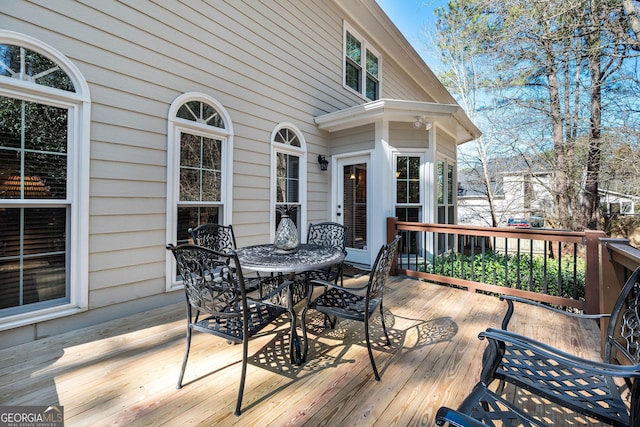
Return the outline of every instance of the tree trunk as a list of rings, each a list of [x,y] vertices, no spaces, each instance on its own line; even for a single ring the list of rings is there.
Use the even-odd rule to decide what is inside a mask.
[[[594,230],[598,228],[598,191],[599,175],[601,159],[601,84],[600,55],[595,55],[589,58],[589,64],[591,76],[591,94],[590,98],[591,104],[590,130],[588,155],[584,190],[582,200],[582,209],[583,223],[586,228]]]
[[[565,170],[566,162],[563,126],[563,121],[561,107],[561,100],[558,79],[556,73],[557,69],[550,51],[546,49],[546,72],[548,81],[549,101],[550,99],[549,110],[552,126],[552,134],[556,159],[556,172],[555,176],[556,188],[555,198],[556,210],[558,217],[558,226],[561,228],[567,228],[571,229],[572,225],[570,221],[569,204],[568,178]]]

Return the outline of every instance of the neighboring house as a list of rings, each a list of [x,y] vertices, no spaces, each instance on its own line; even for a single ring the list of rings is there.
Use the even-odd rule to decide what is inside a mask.
[[[509,219],[525,219],[532,223],[537,223],[545,227],[544,219],[553,217],[554,207],[553,196],[549,190],[553,184],[553,172],[537,170],[533,173],[528,169],[519,170],[515,163],[511,163],[510,168],[502,162],[498,162],[499,167],[494,168],[492,174],[495,178],[492,182],[492,189],[494,196],[494,207],[499,226],[509,225]],[[485,226],[491,226],[491,215],[489,203],[486,191],[468,171],[460,173],[458,184],[458,223],[463,224]],[[636,197],[607,190],[599,189],[600,203],[604,214],[631,214],[635,212]],[[535,221],[530,221],[536,217],[540,218]]]
[[[494,197],[494,209],[499,226],[506,226],[510,218],[523,218],[528,220],[532,217],[548,217],[553,211],[553,198],[548,188],[552,175],[548,172],[538,172],[532,173],[527,170],[516,170],[505,166],[502,170],[508,172],[497,172],[492,175],[496,178],[492,181],[492,190]],[[463,224],[483,226],[492,226],[491,212],[486,191],[474,178],[467,173],[460,173],[458,184],[458,223]]]
[[[0,236],[0,346],[4,347],[174,302],[184,298],[172,258],[164,244],[187,242],[187,229],[205,221],[233,224],[239,246],[271,242],[277,225],[279,205],[295,206],[295,219],[303,242],[309,222],[338,221],[350,226],[348,261],[370,265],[385,237],[385,217],[398,215],[401,219],[448,223],[456,220],[456,146],[479,136],[479,131],[374,0],[319,1],[115,1],[5,1],[0,18]]]

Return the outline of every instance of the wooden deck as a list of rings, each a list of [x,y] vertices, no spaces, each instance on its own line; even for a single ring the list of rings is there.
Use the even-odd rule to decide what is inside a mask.
[[[310,355],[307,363],[300,367],[292,366],[286,356],[286,318],[276,327],[250,343],[251,361],[248,368],[242,416],[233,416],[239,379],[241,348],[204,334],[195,334],[185,376],[185,386],[179,390],[175,388],[184,349],[185,321],[183,304],[174,305],[0,351],[0,405],[63,405],[66,426],[182,426],[186,425],[285,426],[365,426],[433,426],[435,412],[442,405],[456,407],[478,379],[484,343],[476,335],[487,327],[499,326],[506,304],[493,297],[470,293],[398,276],[390,281],[385,298],[385,316],[392,340],[392,347],[384,347],[380,322],[374,327],[375,355],[383,380],[374,381],[360,324],[342,321],[335,330],[323,330],[320,316],[310,312]],[[598,357],[598,330],[594,322],[577,323],[534,309],[519,306],[512,322],[515,330],[584,356]],[[538,410],[550,425],[599,425],[575,414],[554,408],[517,390],[511,390],[513,398]]]

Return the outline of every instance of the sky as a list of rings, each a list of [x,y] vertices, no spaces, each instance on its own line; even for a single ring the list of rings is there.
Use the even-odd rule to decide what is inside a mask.
[[[447,4],[447,0],[375,0],[417,52],[432,69],[437,65],[431,54],[427,48],[427,40],[424,34],[425,29],[432,25],[435,19],[434,11],[436,7],[442,6]]]

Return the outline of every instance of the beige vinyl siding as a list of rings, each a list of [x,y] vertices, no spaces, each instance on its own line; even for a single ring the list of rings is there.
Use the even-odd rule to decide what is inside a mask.
[[[36,37],[62,52],[79,68],[89,84],[92,104],[91,119],[89,298],[91,309],[157,297],[165,293],[167,114],[173,99],[186,92],[201,92],[218,100],[229,113],[234,127],[233,222],[239,245],[263,243],[269,239],[270,189],[270,133],[279,122],[293,122],[303,133],[307,144],[308,222],[329,219],[330,172],[320,172],[316,156],[374,149],[374,129],[371,125],[332,135],[332,144],[329,148],[328,134],[315,127],[314,117],[365,102],[362,98],[342,87],[342,30],[344,17],[332,1],[272,0],[268,1],[152,2],[134,0],[114,1],[26,0],[4,2],[0,23],[1,27]],[[382,55],[382,93],[384,97],[431,101],[388,56]]]
[[[382,97],[385,98],[407,100],[430,102],[436,102],[433,98],[427,94],[412,80],[406,78],[406,74],[391,58],[383,57],[383,74]]]
[[[447,133],[440,129],[436,129],[437,147],[437,152],[439,155],[443,155],[451,159],[456,159],[456,145],[454,139]]]
[[[416,132],[415,129],[411,123],[406,123],[392,122],[389,127],[389,141],[390,145],[398,149],[414,148],[417,149],[427,149],[429,145],[428,142],[428,131],[424,130],[420,132]]]
[[[333,135],[331,150],[332,155],[369,150],[373,150],[375,147],[375,126],[371,124],[357,127],[336,132]]]

